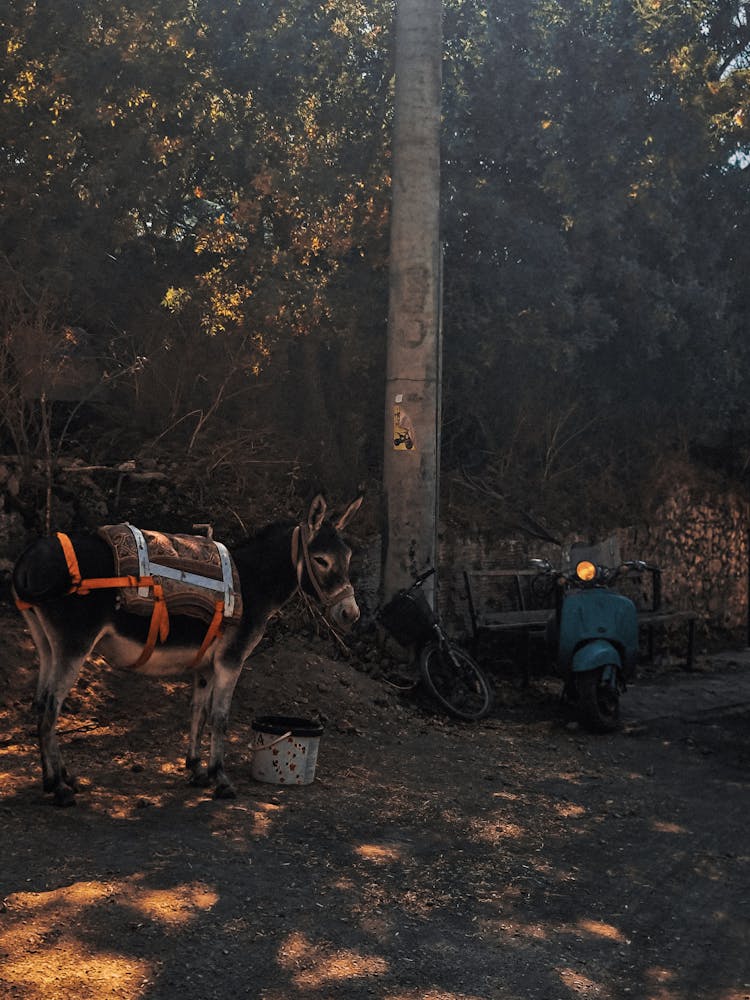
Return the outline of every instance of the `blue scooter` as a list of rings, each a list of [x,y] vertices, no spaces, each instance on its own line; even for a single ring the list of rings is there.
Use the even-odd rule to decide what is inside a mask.
[[[557,671],[564,680],[563,697],[575,706],[581,725],[596,732],[613,732],[619,724],[619,698],[635,671],[638,651],[638,622],[635,604],[628,597],[609,589],[621,575],[630,572],[640,573],[651,568],[643,561],[630,561],[613,568],[598,565],[587,559],[578,560],[570,571],[555,570],[547,560],[532,559],[531,564],[538,569],[542,581],[556,586],[556,611],[548,629],[547,639],[555,653]]]

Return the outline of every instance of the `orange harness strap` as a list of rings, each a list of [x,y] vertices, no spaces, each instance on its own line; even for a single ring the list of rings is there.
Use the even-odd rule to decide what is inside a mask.
[[[71,587],[69,592],[84,595],[95,589],[103,589],[125,587],[155,587],[154,581],[151,576],[141,577],[131,575],[118,577],[82,579],[76,554],[70,538],[62,532],[57,532],[56,536],[63,550],[71,580]],[[162,638],[166,638],[167,632]]]
[[[57,532],[56,537],[62,548],[71,580],[71,590],[77,590],[81,582],[81,574],[76,554],[70,538],[65,534],[61,532]]]
[[[224,600],[220,599],[215,602],[214,615],[198,652],[190,665],[190,668],[197,666],[200,662],[210,645],[220,632],[223,619],[224,605]]]
[[[146,643],[139,657],[129,668],[136,668],[142,666],[149,660],[154,651],[158,638],[163,644],[169,636],[169,615],[162,585],[156,582],[152,576],[141,577],[132,575],[117,577],[83,579],[73,545],[69,537],[61,532],[57,532],[56,536],[62,548],[71,580],[71,586],[68,594],[86,595],[93,590],[105,589],[145,587],[151,588],[154,602]],[[219,634],[223,620],[224,600],[216,600],[214,614],[199,650],[190,666],[194,666],[199,663],[211,643]],[[17,598],[16,604],[20,611],[30,609],[35,605]]]
[[[140,667],[148,661],[153,653],[158,636],[163,643],[169,634],[169,621],[168,612],[162,586],[153,582],[152,589],[154,604],[147,639],[139,658],[129,668],[135,668]]]

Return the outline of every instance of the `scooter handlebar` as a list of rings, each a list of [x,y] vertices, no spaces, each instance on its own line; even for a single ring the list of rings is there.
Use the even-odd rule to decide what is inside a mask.
[[[657,567],[642,560],[629,560],[616,567],[597,567],[598,574],[603,583],[610,585],[614,584],[621,575],[625,575],[629,573],[640,574],[644,572],[652,572],[655,576],[659,571]],[[572,580],[575,577],[574,573],[568,578]]]
[[[658,567],[643,560],[631,560],[622,564],[620,570],[639,572],[649,571],[650,572],[658,572]]]
[[[659,573],[658,567],[641,560],[629,560],[616,567],[597,566],[598,571],[606,582],[613,582],[621,573],[632,572],[640,573],[647,572]],[[530,565],[537,570],[540,575],[554,575],[565,581],[571,582],[577,579],[575,569],[568,570],[556,569],[547,559],[530,559]]]
[[[529,560],[530,566],[538,570],[539,574],[547,574],[558,573],[559,571],[555,570],[551,563],[545,559],[533,558]]]

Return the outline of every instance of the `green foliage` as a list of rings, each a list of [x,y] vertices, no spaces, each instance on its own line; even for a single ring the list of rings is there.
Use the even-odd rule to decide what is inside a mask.
[[[541,500],[554,478],[561,484],[552,499],[563,507],[620,466],[619,484],[630,487],[657,450],[721,442],[731,422],[749,420],[744,388],[748,338],[746,294],[748,176],[741,153],[748,151],[747,6],[739,3],[728,19],[724,3],[607,2],[482,4],[458,0],[448,5],[447,115],[449,143],[445,174],[447,399],[449,439],[456,462],[492,481],[496,492]]]
[[[6,315],[6,341],[44,305],[56,318],[60,339],[67,323],[92,332],[103,370],[125,371],[136,357],[144,362],[120,386],[112,405],[126,419],[114,420],[129,445],[174,426],[190,442],[193,413],[206,415],[220,395],[226,419],[253,418],[242,406],[262,370],[280,379],[291,344],[309,335],[351,345],[344,368],[366,378],[378,352],[352,334],[360,315],[363,338],[373,334],[373,302],[383,302],[388,180],[385,156],[389,9],[384,5],[348,0],[318,5],[224,2],[43,3],[14,0],[0,19],[2,160],[0,178],[3,218],[0,252],[6,262],[0,294],[7,302],[25,300],[26,319]]]

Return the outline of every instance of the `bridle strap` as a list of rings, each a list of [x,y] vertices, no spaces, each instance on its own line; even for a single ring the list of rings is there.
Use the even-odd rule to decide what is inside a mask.
[[[354,595],[354,587],[349,583],[343,584],[332,593],[328,594],[322,588],[319,575],[310,556],[309,545],[311,540],[309,527],[306,523],[302,522],[294,528],[291,541],[291,553],[297,576],[297,590],[302,593],[302,584],[303,574],[305,570],[321,605],[328,608]]]

